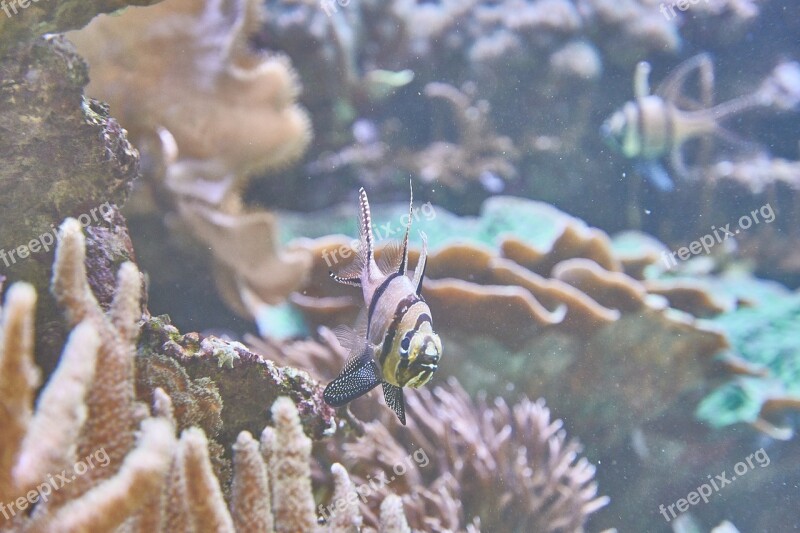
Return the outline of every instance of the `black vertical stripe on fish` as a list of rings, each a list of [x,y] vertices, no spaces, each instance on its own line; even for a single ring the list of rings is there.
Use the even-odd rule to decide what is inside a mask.
[[[430,316],[426,313],[421,313],[418,317],[414,327],[414,330],[420,329],[419,328],[423,322],[427,322],[432,324],[432,320]],[[425,300],[419,299],[423,302]]]
[[[368,310],[368,315],[367,336],[369,336],[371,323],[372,323],[372,318],[376,304],[379,299],[383,294],[392,280],[402,275],[398,272],[389,275],[381,284],[375,291],[370,302]]]
[[[391,321],[387,329],[382,346],[380,356],[380,363],[383,365],[392,345],[400,323],[415,303],[421,301],[417,296],[412,294],[406,297],[398,303]]]
[[[640,138],[639,155],[644,151],[645,147],[649,145],[650,140],[645,138],[647,133],[645,129],[645,125],[644,108],[641,104],[641,102],[637,99],[635,103],[635,107],[637,116],[636,119],[637,121],[638,135]]]

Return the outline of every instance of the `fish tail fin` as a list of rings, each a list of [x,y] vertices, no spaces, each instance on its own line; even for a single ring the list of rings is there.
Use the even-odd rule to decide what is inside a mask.
[[[403,392],[402,388],[384,381],[382,384],[385,402],[397,415],[402,425],[406,426],[405,408]]]

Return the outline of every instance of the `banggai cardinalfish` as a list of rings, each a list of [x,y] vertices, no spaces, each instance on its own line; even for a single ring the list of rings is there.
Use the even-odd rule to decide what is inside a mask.
[[[408,273],[408,247],[413,209],[413,191],[410,203],[408,221],[404,238],[400,245],[390,245],[384,250],[380,262],[375,260],[370,208],[366,192],[362,187],[359,194],[359,221],[360,241],[355,260],[338,274],[330,274],[339,283],[362,287],[365,306],[354,328],[338,328],[337,335],[342,346],[351,353],[340,375],[329,384],[324,391],[324,399],[331,406],[343,406],[381,384],[386,404],[395,411],[402,424],[406,424],[403,387],[419,388],[429,381],[438,367],[442,352],[440,337],[433,330],[431,312],[421,293],[427,255],[427,242],[425,234],[421,232],[423,246],[413,277]]]

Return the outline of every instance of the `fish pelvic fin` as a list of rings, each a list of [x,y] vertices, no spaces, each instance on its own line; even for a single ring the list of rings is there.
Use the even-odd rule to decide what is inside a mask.
[[[403,392],[402,388],[391,384],[385,381],[382,383],[385,402],[397,415],[402,425],[406,426],[405,408]]]
[[[427,262],[427,237],[424,232],[420,231],[420,235],[422,240],[422,248],[414,274],[413,283],[417,296],[421,295],[421,291]]]
[[[367,316],[366,309],[362,309],[353,327],[349,327],[345,325],[341,325],[334,328],[332,330],[340,345],[351,354],[363,343],[367,336]]]
[[[646,178],[654,187],[663,192],[670,192],[675,189],[675,185],[664,167],[658,161],[650,160],[637,161],[635,165],[636,170]]]
[[[339,407],[345,405],[351,401],[364,395],[381,383],[378,368],[367,345],[363,344],[361,348],[354,352],[339,375],[327,385],[323,393],[323,397],[328,406]]]

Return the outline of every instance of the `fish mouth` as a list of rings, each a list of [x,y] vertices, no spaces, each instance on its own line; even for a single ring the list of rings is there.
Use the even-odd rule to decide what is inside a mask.
[[[418,367],[430,372],[435,372],[438,368],[438,364],[432,363],[423,363],[415,366],[419,366]]]

